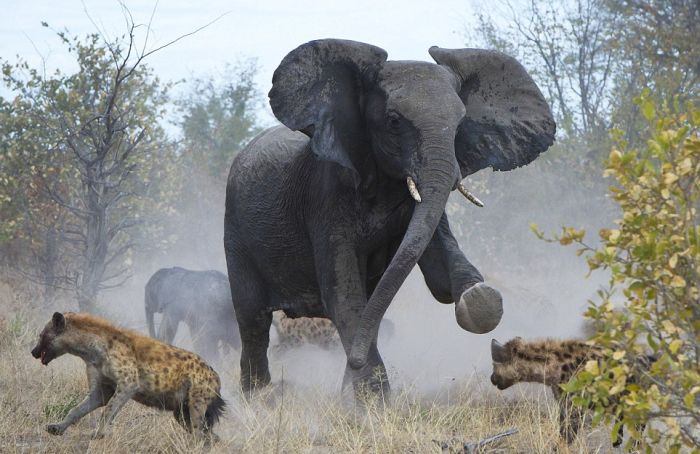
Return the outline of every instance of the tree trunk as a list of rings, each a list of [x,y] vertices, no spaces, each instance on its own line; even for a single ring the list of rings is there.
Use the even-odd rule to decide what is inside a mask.
[[[99,182],[101,175],[96,175],[95,168],[88,168],[86,175],[87,206],[89,214],[86,225],[86,247],[83,259],[81,281],[78,290],[78,303],[81,311],[95,312],[97,307],[97,295],[104,276],[109,242],[106,225],[106,208],[102,199],[102,186]]]

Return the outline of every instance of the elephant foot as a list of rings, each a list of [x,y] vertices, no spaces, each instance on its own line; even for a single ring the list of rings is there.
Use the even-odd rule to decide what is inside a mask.
[[[503,312],[502,296],[498,291],[483,283],[478,283],[464,291],[455,306],[455,316],[460,327],[470,332],[478,334],[483,334],[491,331],[496,328],[501,319]]]
[[[352,384],[356,401],[361,402],[379,398],[383,399],[388,398],[390,391],[389,381],[384,367],[379,365],[362,367],[361,369],[354,369],[347,365],[343,382],[343,389],[350,383]]]
[[[62,435],[65,431],[67,429],[60,424],[49,424],[46,429],[49,434],[56,435]]]
[[[265,372],[267,373],[254,376],[251,374],[246,374],[242,375],[241,380],[241,386],[244,396],[247,400],[251,400],[255,396],[256,392],[261,390],[267,387],[271,382],[271,377],[269,371]]]

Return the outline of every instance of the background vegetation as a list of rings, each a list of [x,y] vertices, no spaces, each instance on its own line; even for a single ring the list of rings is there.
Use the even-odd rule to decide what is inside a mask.
[[[483,172],[470,177],[466,185],[488,205],[482,211],[455,198],[446,207],[460,242],[479,267],[490,271],[486,279],[551,291],[553,283],[563,281],[573,255],[544,247],[527,225],[536,222],[538,235],[570,225],[555,239],[564,244],[577,244],[591,270],[604,270],[602,280],[611,279],[587,311],[597,330],[593,340],[609,351],[609,361],[589,367],[569,389],[580,394],[580,403],[594,406],[596,421],[614,421],[621,414],[631,436],[674,450],[698,445],[700,314],[698,310],[698,216],[700,45],[700,7],[696,0],[536,0],[516,6],[505,2],[479,15],[477,27],[466,31],[465,46],[499,49],[518,58],[533,75],[555,111],[559,137],[554,147],[531,165],[509,173]],[[259,116],[264,99],[252,81],[257,69],[255,60],[242,60],[223,67],[221,74],[198,74],[179,84],[160,80],[148,66],[149,47],[136,45],[133,22],[122,36],[109,41],[99,34],[75,37],[68,31],[56,31],[57,39],[72,54],[78,69],[68,73],[28,65],[24,60],[1,56],[3,88],[0,103],[0,292],[11,316],[0,318],[0,351],[13,367],[5,382],[26,382],[38,388],[53,384],[31,382],[31,372],[17,359],[32,307],[45,311],[54,304],[92,311],[110,311],[112,302],[105,293],[164,257],[177,258],[190,268],[223,268],[221,246],[224,190],[228,167],[235,154],[264,126]],[[450,421],[466,424],[445,431],[467,438],[464,428],[482,433],[466,410],[473,411],[473,396],[464,396],[450,408],[409,402],[392,412],[374,415],[361,423],[330,403],[325,414],[347,430],[327,435],[326,447],[362,451],[369,446],[387,446],[387,451],[432,444],[396,430],[397,425],[435,430]],[[281,436],[273,423],[285,414],[277,401],[275,410],[257,419],[249,414],[234,417],[263,443],[276,440],[289,448],[315,440]],[[556,435],[549,413],[540,422],[545,432],[519,421],[531,434],[529,449],[542,450]],[[628,377],[641,373],[634,360],[645,348],[660,358],[645,376],[649,386],[631,384]],[[488,421],[509,421],[511,408],[496,399],[497,407],[484,407]],[[74,399],[75,389],[68,389],[42,411],[53,415]],[[634,432],[635,424],[652,417],[656,421],[644,435]],[[18,408],[24,402],[8,395],[5,408]],[[0,433],[11,434],[8,418],[0,420]],[[599,238],[585,240],[584,231],[600,231]],[[186,443],[171,434],[171,441],[187,451]],[[231,446],[249,447],[235,435]],[[314,433],[313,423],[301,433]],[[532,409],[516,407],[516,415]]]

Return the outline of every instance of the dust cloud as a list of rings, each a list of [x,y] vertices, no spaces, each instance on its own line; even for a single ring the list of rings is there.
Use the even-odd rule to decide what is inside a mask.
[[[487,203],[486,208],[476,208],[455,193],[451,197],[447,209],[452,227],[467,257],[482,273],[487,283],[501,291],[504,299],[504,314],[501,324],[491,333],[477,335],[466,332],[456,324],[453,305],[440,304],[430,295],[417,266],[413,271],[396,296],[386,315],[394,324],[394,335],[380,337],[379,349],[386,364],[393,387],[414,389],[421,393],[438,393],[454,384],[475,378],[481,380],[491,371],[489,343],[493,337],[503,342],[513,337],[582,337],[582,314],[598,288],[605,283],[606,276],[600,272],[586,279],[587,268],[584,260],[574,254],[574,250],[537,239],[527,226],[534,221],[550,233],[573,221],[593,231],[610,222],[610,213],[579,202],[590,199],[589,188],[573,186],[567,189],[546,190],[547,177],[539,175],[543,166],[536,161],[527,168],[508,173],[488,173],[473,184],[485,192],[477,194]],[[205,203],[188,203],[180,208],[179,224],[174,226],[178,240],[161,252],[141,255],[134,265],[134,276],[124,287],[102,293],[102,305],[109,316],[130,327],[146,332],[143,292],[147,280],[158,268],[177,266],[195,270],[216,269],[225,272],[225,259],[222,245],[224,186],[208,182],[201,184],[198,195]],[[273,381],[335,393],[340,390],[345,364],[345,355],[341,348],[326,350],[312,345],[292,350],[270,360]],[[186,326],[182,323],[174,344],[187,348],[192,346]],[[238,371],[238,351],[224,357],[225,369]],[[238,385],[236,373],[224,385],[229,393]],[[277,341],[272,327],[271,345]],[[493,196],[494,191],[504,194],[500,199]]]

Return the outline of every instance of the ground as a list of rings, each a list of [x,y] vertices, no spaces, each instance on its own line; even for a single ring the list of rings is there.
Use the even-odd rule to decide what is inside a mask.
[[[521,388],[519,392],[505,397],[493,389],[486,377],[477,374],[457,380],[438,393],[421,392],[409,386],[398,386],[386,409],[358,409],[342,397],[336,386],[320,384],[306,385],[296,381],[284,379],[285,362],[272,362],[275,383],[250,404],[242,399],[237,388],[238,377],[236,352],[226,363],[232,366],[221,371],[222,380],[226,386],[224,396],[229,404],[227,414],[216,430],[221,439],[209,452],[307,452],[312,453],[363,452],[444,452],[434,440],[455,444],[465,441],[473,441],[516,427],[519,433],[494,446],[496,452],[548,452],[557,440],[556,405],[543,387]],[[4,318],[0,327],[0,388],[0,452],[45,452],[49,453],[94,452],[107,453],[140,452],[184,453],[204,451],[204,447],[179,427],[169,413],[156,411],[131,401],[117,417],[112,435],[102,440],[91,440],[90,435],[96,423],[95,416],[85,418],[60,437],[46,434],[45,426],[62,418],[71,406],[80,400],[87,387],[82,360],[72,357],[61,357],[45,367],[31,357],[29,350],[38,332],[39,322],[24,314],[15,314]],[[571,452],[608,452],[607,435],[599,429],[587,432],[587,436],[571,447]]]
[[[55,310],[74,310],[66,300],[48,308],[33,294],[19,294],[0,282],[0,453],[102,453],[147,452],[159,453],[236,452],[267,453],[435,453],[459,451],[442,451],[438,443],[476,441],[515,427],[520,431],[485,452],[524,453],[551,452],[558,439],[558,407],[545,386],[519,385],[501,393],[489,383],[491,337],[504,341],[519,334],[525,338],[546,335],[558,337],[573,336],[581,322],[577,300],[566,294],[581,291],[563,283],[557,288],[556,299],[546,300],[531,282],[509,286],[510,278],[497,282],[503,292],[506,315],[501,326],[485,336],[475,336],[456,327],[453,306],[435,303],[418,274],[404,284],[387,314],[396,327],[393,338],[380,344],[394,390],[386,409],[358,409],[340,391],[345,360],[342,351],[309,346],[288,351],[270,360],[273,385],[249,404],[239,392],[238,352],[232,351],[221,362],[222,393],[228,404],[224,418],[213,429],[221,438],[208,452],[180,427],[168,412],[159,412],[130,401],[116,418],[112,435],[103,440],[90,440],[99,410],[68,429],[61,438],[45,432],[46,424],[58,421],[85,395],[87,385],[82,361],[73,357],[60,357],[45,368],[29,354],[42,326]],[[145,333],[147,328],[143,319],[143,281],[105,297],[105,304],[110,304],[109,318]],[[607,428],[585,429],[574,445],[559,452],[624,453],[624,449],[612,450]],[[187,348],[186,329],[175,343]]]

